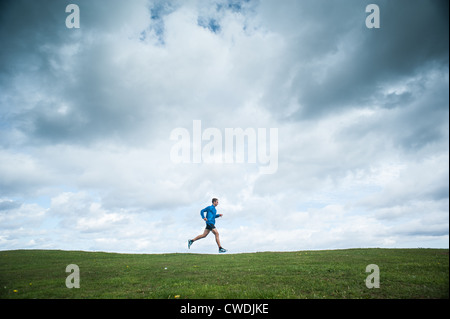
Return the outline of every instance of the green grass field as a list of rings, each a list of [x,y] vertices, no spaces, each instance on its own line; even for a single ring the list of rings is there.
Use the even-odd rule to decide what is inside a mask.
[[[344,250],[284,252],[272,252],[212,255],[192,254],[124,254],[93,252],[28,250],[0,251],[0,298],[145,298],[182,299],[215,298],[226,299],[239,298],[444,298],[449,298],[449,262],[448,249],[349,249]],[[365,271],[368,264],[377,264],[380,270],[380,288],[368,289],[364,283],[368,275]],[[80,288],[67,289],[65,283],[68,274],[65,270],[68,264],[77,264],[80,270]]]

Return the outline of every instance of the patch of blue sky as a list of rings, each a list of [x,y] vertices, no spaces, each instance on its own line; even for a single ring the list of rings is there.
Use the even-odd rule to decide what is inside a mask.
[[[233,12],[240,12],[243,10],[244,4],[246,4],[250,2],[250,0],[227,0],[222,3],[218,3],[217,6],[217,11],[224,10],[230,10]]]
[[[152,3],[149,9],[150,13],[150,25],[147,29],[143,30],[140,34],[139,41],[146,41],[147,38],[152,35],[156,37],[157,43],[163,45],[165,44],[164,35],[165,30],[164,17],[173,12],[176,8],[172,2],[166,1],[156,1]]]
[[[219,23],[216,19],[212,18],[208,18],[200,17],[197,20],[197,24],[202,27],[210,30],[211,32],[216,33],[220,32],[221,31],[221,27]]]
[[[197,20],[197,24],[202,27],[214,33],[219,33],[222,29],[221,23],[221,19],[226,13],[226,11],[245,15],[252,10],[251,0],[224,0],[222,1],[218,1],[215,6],[215,10],[211,11],[205,10],[199,16]],[[247,28],[245,24],[243,27],[244,32]],[[257,3],[254,0],[253,3]]]

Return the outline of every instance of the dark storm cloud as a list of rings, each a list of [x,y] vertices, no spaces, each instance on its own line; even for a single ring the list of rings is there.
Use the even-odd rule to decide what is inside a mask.
[[[38,51],[38,44],[60,42],[64,36],[60,31],[65,31],[57,26],[64,22],[64,17],[56,13],[61,12],[65,12],[65,1],[59,1],[57,2],[49,0],[39,1],[27,1],[20,0],[16,1],[2,1],[0,13],[0,37],[2,45],[0,52],[0,69],[2,77],[2,81],[6,81],[7,76],[20,72],[29,72],[39,70],[46,71],[45,66],[46,59],[43,53]]]
[[[57,49],[72,41],[71,34],[65,26],[65,8],[69,1],[9,1],[4,3],[1,12],[1,19],[0,38],[2,43],[0,71],[0,82],[4,91],[3,120],[13,127],[36,137],[41,136],[51,136],[55,139],[69,136],[68,130],[73,129],[76,117],[71,119],[55,118],[56,110],[60,107],[61,101],[60,97],[64,91],[67,78],[52,67],[52,63],[57,57]],[[60,63],[68,63],[68,61],[56,61]]]
[[[5,211],[18,208],[23,204],[21,203],[9,200],[6,201],[0,201],[0,211]]]
[[[284,97],[294,95],[301,108],[293,115],[295,119],[315,118],[344,110],[350,107],[369,105],[379,92],[380,86],[404,79],[431,68],[448,68],[448,11],[444,8],[449,5],[444,1],[420,1],[376,1],[380,8],[381,29],[367,29],[365,25],[366,5],[375,1],[295,1],[284,6],[284,3],[270,4],[267,15],[284,16],[284,22],[276,18],[272,30],[290,35],[287,39],[290,52],[287,58],[285,76],[289,78],[292,70],[296,70],[289,81],[275,86],[279,95],[271,99],[272,106],[282,108],[289,104]],[[325,74],[322,78],[317,73]],[[394,107],[390,103],[387,107]]]
[[[122,28],[126,28],[132,17],[136,17],[136,8],[117,1],[105,3],[86,1],[78,1],[82,29],[67,29],[64,22],[68,15],[65,11],[66,6],[70,1],[11,1],[4,4],[1,16],[0,38],[2,43],[0,71],[0,84],[4,93],[1,114],[2,123],[24,133],[32,143],[41,142],[57,143],[62,142],[86,143],[100,138],[119,137],[127,134],[128,130],[142,124],[144,108],[142,100],[137,104],[135,91],[120,77],[127,68],[117,64],[116,59],[118,47],[114,47],[111,35]]]
[[[403,92],[398,93],[378,94],[371,100],[378,109],[375,116],[360,121],[351,127],[343,130],[337,135],[337,139],[349,141],[365,140],[369,143],[374,140],[383,141],[385,145],[391,145],[401,150],[405,150],[413,154],[422,148],[437,143],[445,143],[448,137],[448,109],[449,101],[447,91],[445,74],[438,72],[418,73],[417,77],[402,87]]]
[[[291,1],[280,3],[262,1],[251,7],[260,16],[258,21],[264,29],[284,35],[287,50],[278,68],[270,69],[270,80],[261,102],[278,117],[283,117],[279,110],[285,109],[294,100],[299,106],[297,111],[289,115],[291,119],[316,118],[350,108],[370,105],[379,101],[380,88],[427,71],[431,68],[448,68],[448,3],[444,1],[378,1],[381,13],[381,29],[369,29],[365,27],[365,6],[373,1],[352,1],[335,2],[325,1]],[[47,1],[9,1],[2,4],[0,38],[2,43],[0,71],[0,82],[5,92],[4,100],[11,112],[2,112],[3,121],[34,138],[55,142],[68,140],[84,142],[93,138],[125,133],[143,124],[141,120],[156,116],[151,111],[154,105],[130,99],[136,93],[125,84],[120,74],[127,69],[118,67],[114,59],[117,53],[106,41],[107,36],[127,25],[135,12],[119,2],[113,2],[106,6],[100,2],[80,1],[82,29],[70,30],[65,27],[65,7],[70,1]],[[136,36],[142,40],[151,31],[162,39],[165,27],[163,18],[177,9],[178,3],[155,1],[142,6],[148,11],[149,24]],[[384,99],[382,107],[395,108],[410,102],[411,92],[396,94]],[[248,1],[219,1],[215,6],[215,15],[226,9],[238,14]],[[219,17],[199,15],[198,21],[206,21],[205,26],[215,32],[220,30]],[[37,100],[25,101],[23,89],[29,95],[41,95]],[[437,135],[431,131],[418,139],[429,140]],[[71,47],[72,54],[61,54],[61,49]],[[88,37],[95,39],[89,43]]]

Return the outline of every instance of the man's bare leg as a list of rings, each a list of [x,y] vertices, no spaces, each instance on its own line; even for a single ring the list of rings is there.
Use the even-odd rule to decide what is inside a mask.
[[[199,235],[193,239],[191,240],[194,242],[200,239],[204,238],[209,234],[210,230],[206,229],[205,229],[203,234]]]
[[[221,247],[221,242],[220,244],[219,234],[216,228],[215,227],[212,231],[212,232],[215,236],[215,239],[217,244],[220,249]]]

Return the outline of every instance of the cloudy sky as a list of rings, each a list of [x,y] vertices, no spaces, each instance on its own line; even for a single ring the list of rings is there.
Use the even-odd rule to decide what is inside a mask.
[[[187,252],[186,241],[205,229],[199,211],[209,205],[212,197],[219,197],[218,212],[225,215],[216,221],[223,244],[230,252],[277,251],[366,247],[449,247],[449,82],[448,1],[430,0],[346,0],[338,1],[298,0],[124,1],[50,0],[28,1],[13,0],[0,3],[0,249],[57,249],[146,253]],[[226,128],[278,129],[278,167],[274,174],[261,173],[262,163],[175,163],[170,155],[176,141],[169,139],[174,128],[185,128],[193,136],[193,122],[200,119],[203,130],[210,127],[224,133]],[[366,28],[366,5],[376,3],[380,10],[380,29]],[[80,8],[80,28],[66,28],[66,8],[72,2]],[[213,235],[192,245],[190,252],[217,253]]]

